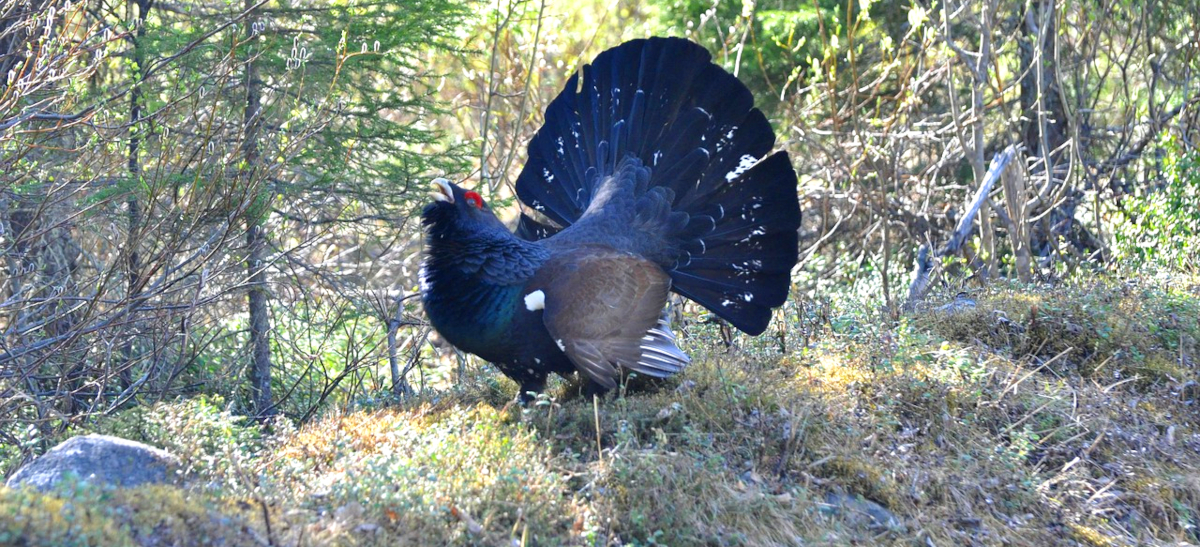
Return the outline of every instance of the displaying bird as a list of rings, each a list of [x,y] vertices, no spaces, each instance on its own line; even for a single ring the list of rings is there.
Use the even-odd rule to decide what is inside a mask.
[[[676,345],[665,309],[670,290],[693,300],[750,335],[763,333],[773,310],[788,298],[791,270],[797,261],[800,218],[796,174],[785,151],[769,154],[776,138],[765,116],[753,106],[752,94],[737,78],[713,63],[706,49],[679,37],[632,40],[605,52],[571,78],[546,110],[544,123],[528,145],[528,159],[515,185],[519,200],[551,221],[547,224],[522,213],[515,233],[509,231],[479,194],[438,178],[422,217],[427,236],[421,275],[423,304],[432,326],[451,344],[492,363],[519,384],[522,401],[544,389],[549,373],[586,375],[592,393],[616,388],[622,369],[664,378],[683,369],[690,360]]]

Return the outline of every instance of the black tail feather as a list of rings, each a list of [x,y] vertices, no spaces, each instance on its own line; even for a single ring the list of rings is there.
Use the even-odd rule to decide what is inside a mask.
[[[547,238],[559,232],[562,228],[541,222],[522,212],[519,218],[515,231],[516,236],[527,241],[535,241]]]
[[[638,217],[670,219],[664,244],[676,250],[674,264],[667,264],[675,291],[696,301],[742,330],[756,335],[765,329],[772,309],[787,300],[791,269],[797,261],[799,210],[795,174],[785,152],[764,157],[774,145],[775,136],[763,113],[753,107],[752,94],[738,79],[711,62],[707,50],[682,38],[635,40],[604,52],[570,80],[546,111],[545,124],[529,145],[529,160],[517,181],[518,198],[564,228],[579,220],[603,180],[614,173],[624,158],[632,156],[651,170],[647,187],[669,189],[671,215],[642,215]],[[520,231],[531,239],[551,235],[553,228],[523,217]],[[657,208],[657,199],[644,206]]]

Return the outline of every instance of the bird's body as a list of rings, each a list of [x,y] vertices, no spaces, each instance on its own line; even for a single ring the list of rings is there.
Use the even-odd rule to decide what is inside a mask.
[[[769,155],[775,136],[743,85],[713,63],[704,49],[681,38],[632,41],[605,52],[569,82],[547,110],[545,124],[529,145],[529,160],[517,181],[517,197],[558,226],[523,216],[514,235],[497,219],[478,194],[442,181],[422,217],[427,230],[427,256],[422,268],[423,304],[434,328],[454,346],[494,363],[521,386],[522,394],[542,390],[548,374],[582,372],[601,390],[615,387],[621,367],[659,378],[680,371],[689,360],[676,346],[663,310],[670,290],[691,298],[741,329],[756,335],[765,329],[772,308],[785,302],[797,253],[798,205],[795,174],[785,153]]]

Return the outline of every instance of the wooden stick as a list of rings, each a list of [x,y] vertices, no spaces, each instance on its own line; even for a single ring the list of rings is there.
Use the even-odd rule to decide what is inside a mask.
[[[1016,154],[1019,145],[1009,145],[1001,154],[993,157],[986,175],[967,210],[961,218],[950,241],[938,252],[936,256],[944,256],[957,252],[970,232],[973,220],[985,202],[995,183]]]

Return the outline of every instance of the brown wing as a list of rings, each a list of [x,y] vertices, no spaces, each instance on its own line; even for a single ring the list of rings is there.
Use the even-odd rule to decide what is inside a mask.
[[[608,390],[616,387],[620,366],[655,376],[667,376],[681,370],[689,360],[675,347],[669,329],[661,320],[671,280],[655,263],[630,254],[590,249],[577,251],[553,260],[544,286],[545,296],[544,322],[550,334],[578,369]]]

